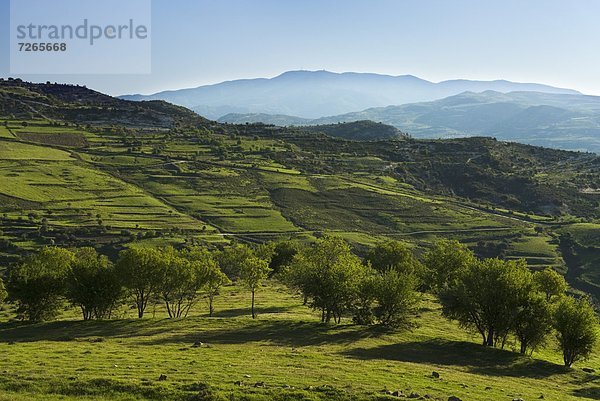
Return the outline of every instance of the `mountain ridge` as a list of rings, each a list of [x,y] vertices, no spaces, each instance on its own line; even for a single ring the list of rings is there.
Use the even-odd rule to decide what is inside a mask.
[[[401,75],[395,76],[382,74],[349,72],[337,73],[324,70],[314,71],[299,70],[285,72],[272,78],[261,78],[233,80],[190,88],[163,91],[148,95],[123,95],[118,97],[127,100],[163,100],[190,108],[208,118],[216,119],[230,112],[247,113],[287,114],[307,118],[317,118],[363,110],[367,108],[436,100],[469,90],[480,91],[490,89],[502,92],[519,90],[572,94],[581,94],[574,90],[533,83],[522,83],[503,80],[483,81],[460,79],[433,82],[411,75]],[[220,114],[213,114],[213,109],[218,109]]]
[[[580,150],[600,153],[600,97],[587,95],[559,94],[519,91],[504,93],[489,90],[480,93],[468,91],[439,100],[371,108],[360,111],[313,119],[305,119],[295,116],[278,115],[274,117],[264,114],[241,114],[231,113],[223,116],[217,121],[230,123],[261,122],[282,125],[321,125],[366,120],[392,125],[402,131],[419,138],[436,138],[478,136],[491,136],[499,139],[570,150]]]

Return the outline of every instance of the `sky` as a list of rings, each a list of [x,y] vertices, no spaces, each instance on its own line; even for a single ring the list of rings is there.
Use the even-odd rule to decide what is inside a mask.
[[[78,83],[114,95],[137,93],[148,94],[163,90],[185,88],[242,78],[272,77],[289,70],[316,70],[368,72],[396,75],[411,74],[434,82],[458,78],[483,80],[504,79],[520,82],[534,82],[575,89],[587,94],[600,95],[600,1],[594,0],[292,0],[152,0],[151,29],[151,74],[68,74],[18,75],[10,74],[9,51],[9,0],[0,0],[0,77],[16,76],[27,80]]]

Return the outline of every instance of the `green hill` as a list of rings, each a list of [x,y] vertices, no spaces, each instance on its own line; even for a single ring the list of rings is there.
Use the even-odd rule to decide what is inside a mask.
[[[559,234],[570,231],[571,223],[597,223],[599,216],[600,159],[592,154],[560,151],[481,138],[442,140],[419,140],[402,136],[389,140],[354,141],[328,136],[337,130],[354,137],[371,137],[373,130],[391,132],[387,126],[368,122],[303,129],[254,124],[234,125],[207,121],[188,110],[159,101],[137,103],[116,99],[78,86],[28,83],[0,80],[0,186],[2,230],[0,248],[3,263],[11,263],[30,250],[46,245],[95,245],[111,255],[132,243],[217,243],[235,239],[254,242],[293,236],[309,240],[325,232],[336,232],[360,249],[382,238],[391,237],[410,241],[421,250],[437,237],[451,237],[466,242],[482,256],[526,257],[533,268],[551,265],[566,273],[573,285],[597,294],[600,279],[594,264],[582,254],[567,268],[560,247]],[[593,251],[599,243],[586,244]]]

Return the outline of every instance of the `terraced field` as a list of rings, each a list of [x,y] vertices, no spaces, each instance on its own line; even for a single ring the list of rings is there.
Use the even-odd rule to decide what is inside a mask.
[[[332,147],[327,140],[320,151],[303,149],[309,142],[272,137],[243,128],[247,134],[173,134],[163,129],[75,125],[32,119],[0,121],[4,134],[0,138],[0,194],[5,200],[2,238],[12,243],[3,250],[5,256],[14,255],[14,246],[24,250],[50,243],[72,244],[98,242],[115,252],[132,241],[150,243],[160,237],[179,244],[187,241],[214,242],[237,240],[261,242],[279,237],[297,237],[308,240],[327,231],[343,236],[360,249],[386,237],[408,240],[422,250],[440,236],[455,238],[468,244],[482,256],[524,257],[534,269],[549,266],[567,272],[553,225],[553,218],[545,215],[515,211],[458,197],[428,192],[418,188],[419,184],[384,172],[394,164],[378,156]],[[600,278],[587,271],[587,282],[600,282]],[[292,153],[303,159],[290,159]]]

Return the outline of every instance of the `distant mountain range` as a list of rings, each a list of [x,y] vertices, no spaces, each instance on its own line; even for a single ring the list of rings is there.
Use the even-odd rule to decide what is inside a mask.
[[[257,114],[227,114],[218,121],[231,123],[260,122],[279,125],[316,125],[367,120],[389,124],[416,137],[429,138],[436,137],[491,136],[499,139],[557,148],[588,151],[600,153],[600,97],[577,94],[557,94],[534,92],[518,92],[502,93],[495,91],[487,91],[480,93],[466,92],[435,101],[374,108],[370,108],[362,111],[315,119],[305,119],[293,116]]]
[[[365,73],[336,73],[325,71],[290,71],[270,79],[263,78],[235,80],[193,88],[160,92],[152,95],[126,95],[120,97],[129,100],[163,100],[192,109],[204,117],[215,119],[230,113],[257,113],[290,115],[311,119],[359,111],[369,108],[437,100],[467,91],[478,92],[490,90],[503,93],[518,91],[534,91],[544,93],[577,94],[580,92],[538,84],[509,82],[504,80],[487,81],[452,80],[435,83],[410,75],[394,76]]]

